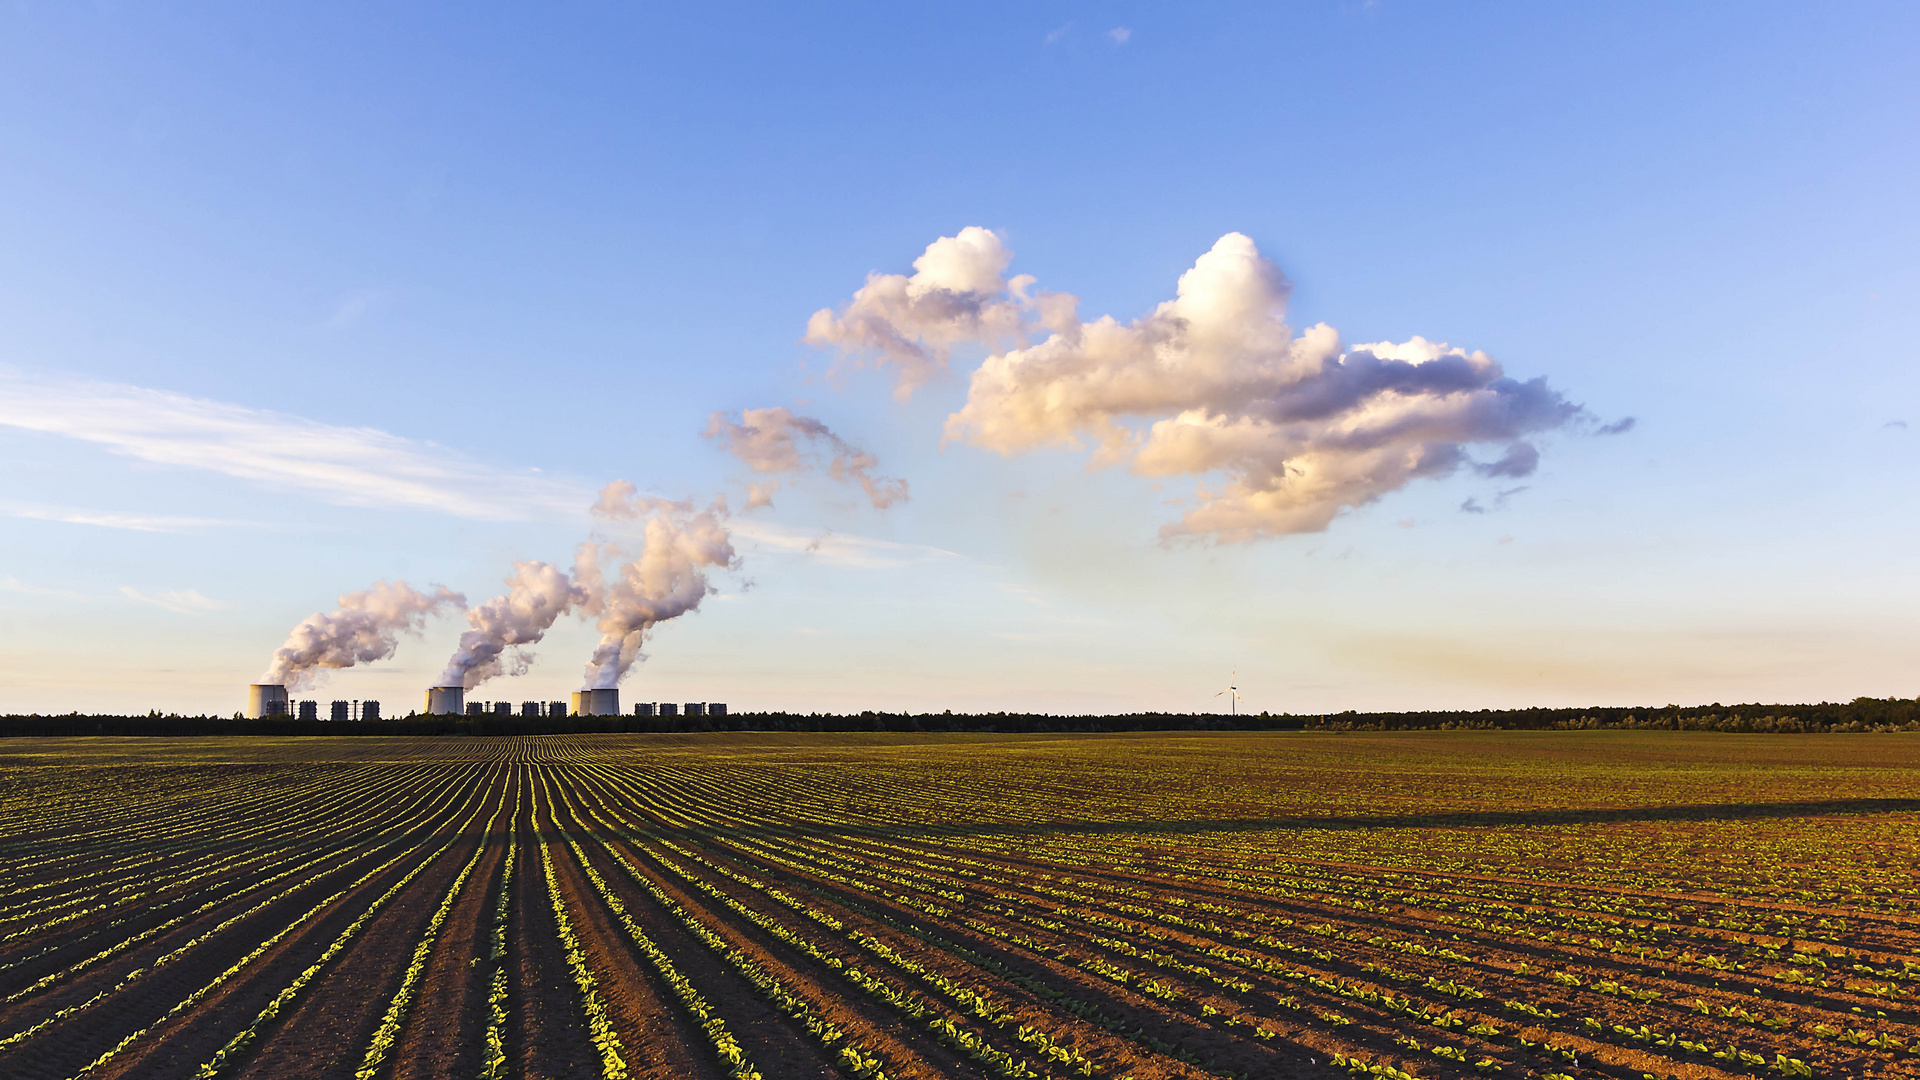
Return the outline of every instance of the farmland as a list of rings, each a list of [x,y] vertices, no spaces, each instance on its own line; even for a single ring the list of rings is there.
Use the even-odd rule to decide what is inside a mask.
[[[1136,1077],[1493,1077],[1497,1078],[1920,1077],[1920,738],[1907,734],[1770,736],[1613,732],[1236,733],[1090,736],[706,734],[459,738],[10,739],[0,744],[0,1072],[5,1077]]]

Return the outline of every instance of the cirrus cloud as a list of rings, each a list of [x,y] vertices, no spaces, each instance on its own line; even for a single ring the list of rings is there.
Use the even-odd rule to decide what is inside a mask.
[[[575,485],[492,466],[430,442],[410,439],[374,428],[331,425],[283,413],[113,382],[37,377],[0,367],[0,425],[68,437],[100,445],[115,454],[157,464],[218,472],[274,489],[304,493],[338,505],[418,510],[489,521],[578,519],[585,490]],[[162,532],[222,523],[188,519],[98,515],[84,519],[71,515],[57,519]]]

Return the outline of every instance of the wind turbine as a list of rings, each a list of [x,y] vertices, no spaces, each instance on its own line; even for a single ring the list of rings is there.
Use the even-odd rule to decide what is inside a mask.
[[[1230,677],[1230,685],[1226,690],[1216,693],[1215,697],[1224,696],[1230,696],[1230,714],[1237,716],[1237,703],[1240,697],[1237,693],[1237,666],[1235,666]]]

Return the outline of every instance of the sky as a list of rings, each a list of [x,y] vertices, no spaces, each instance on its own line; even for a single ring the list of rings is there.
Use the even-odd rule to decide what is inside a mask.
[[[1910,4],[1126,3],[711,5],[78,4],[21,1],[0,16],[0,712],[234,712],[266,669],[295,672],[297,698],[375,700],[403,715],[448,671],[480,671],[468,700],[553,700],[599,678],[633,701],[726,701],[733,710],[1226,711],[1271,712],[1828,700],[1920,694],[1920,138],[1920,15]]]

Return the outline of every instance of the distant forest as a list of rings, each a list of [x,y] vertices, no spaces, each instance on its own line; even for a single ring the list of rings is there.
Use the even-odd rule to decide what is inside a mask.
[[[1861,698],[1846,703],[1640,707],[1315,714],[1260,714],[1145,713],[1096,716],[1024,713],[932,714],[873,712],[846,714],[767,712],[708,717],[438,717],[417,715],[365,722],[280,719],[249,720],[153,713],[142,715],[0,715],[0,736],[365,735],[502,735],[734,731],[843,732],[986,732],[1009,733],[1239,730],[1390,731],[1419,730],[1669,730],[1788,734],[1803,733],[1920,731],[1920,699]]]

